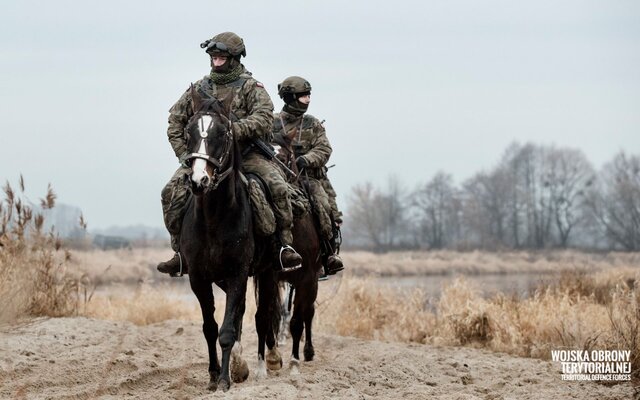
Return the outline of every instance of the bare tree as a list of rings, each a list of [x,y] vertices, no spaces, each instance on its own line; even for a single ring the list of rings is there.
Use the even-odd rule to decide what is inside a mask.
[[[482,232],[492,238],[494,244],[510,247],[544,248],[554,245],[567,246],[572,232],[583,219],[582,204],[585,186],[592,180],[593,169],[581,152],[573,149],[560,149],[530,144],[522,145],[515,143],[508,147],[497,167],[489,173],[478,174],[465,184],[465,217],[477,234]]]
[[[507,198],[503,195],[509,191],[509,180],[503,169],[498,168],[491,173],[480,172],[464,183],[463,190],[463,212],[464,223],[469,231],[467,236],[471,242],[475,242],[482,247],[508,246],[506,225],[508,214],[508,207]]]
[[[555,227],[558,237],[557,244],[565,249],[569,243],[570,235],[577,225],[584,221],[586,216],[585,207],[585,192],[592,184],[595,178],[594,169],[581,151],[574,149],[552,149],[547,152],[547,169],[546,181],[550,196],[549,197]]]
[[[542,248],[581,245],[603,248],[603,236],[609,240],[609,247],[640,251],[640,158],[621,153],[596,176],[593,168],[582,152],[576,149],[514,143],[508,147],[497,166],[488,172],[481,172],[464,182],[461,189],[455,187],[451,175],[440,171],[407,198],[405,191],[397,177],[390,177],[387,186],[381,190],[368,183],[354,187],[349,200],[349,224],[354,236],[380,252],[400,247],[426,245],[430,248],[463,247],[502,248]]]
[[[387,189],[383,191],[375,188],[369,181],[363,185],[357,185],[353,188],[349,199],[348,212],[349,229],[357,237],[366,241],[377,251],[388,251],[400,243],[406,231],[407,217],[406,195],[401,183],[397,176],[391,176],[388,181]]]
[[[460,204],[456,194],[456,189],[454,188],[452,176],[443,172],[438,172],[432,179],[421,188],[415,191],[412,197],[412,203],[417,210],[417,218],[421,227],[421,231],[428,247],[438,249],[450,246],[454,239],[459,237],[460,231],[459,220]]]
[[[604,167],[599,176],[598,184],[594,185],[588,196],[588,204],[593,216],[602,226],[606,236],[614,245],[629,251],[640,251],[640,156],[628,156],[622,151],[614,159]]]
[[[540,249],[546,247],[551,243],[552,211],[550,187],[547,179],[548,169],[546,153],[544,148],[527,143],[519,154],[521,161],[520,179],[523,185],[525,205],[528,247]]]

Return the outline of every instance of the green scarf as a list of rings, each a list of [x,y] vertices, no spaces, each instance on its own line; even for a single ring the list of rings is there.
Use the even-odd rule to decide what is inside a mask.
[[[225,73],[219,73],[212,70],[210,74],[210,77],[215,84],[224,85],[237,80],[243,71],[242,65],[238,65],[238,66],[229,72]]]
[[[283,108],[283,111],[292,115],[296,116],[300,116],[304,114],[307,110],[308,109],[308,105],[295,100],[290,104],[285,104]]]

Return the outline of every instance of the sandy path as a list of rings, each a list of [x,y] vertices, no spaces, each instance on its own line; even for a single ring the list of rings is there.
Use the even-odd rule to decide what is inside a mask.
[[[172,321],[140,327],[128,323],[76,318],[41,319],[20,325],[0,328],[0,399],[92,399],[161,399],[166,398],[189,399],[336,399],[621,399],[631,399],[633,391],[629,383],[609,387],[593,383],[561,382],[557,366],[549,362],[520,358],[473,349],[377,342],[320,334],[315,338],[316,360],[301,365],[301,375],[290,376],[286,363],[290,346],[284,345],[285,368],[260,381],[254,380],[256,341],[254,333],[249,326],[243,340],[245,357],[253,374],[247,382],[233,385],[229,393],[209,392],[205,388],[208,380],[205,344],[199,323]]]

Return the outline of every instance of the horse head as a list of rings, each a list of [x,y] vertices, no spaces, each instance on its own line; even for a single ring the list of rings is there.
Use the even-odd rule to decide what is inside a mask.
[[[229,109],[219,100],[215,98],[203,99],[192,86],[191,91],[194,114],[190,119],[185,129],[187,138],[187,145],[188,151],[187,164],[192,168],[188,175],[192,191],[197,194],[216,189],[220,183],[234,171],[234,141],[229,114]]]

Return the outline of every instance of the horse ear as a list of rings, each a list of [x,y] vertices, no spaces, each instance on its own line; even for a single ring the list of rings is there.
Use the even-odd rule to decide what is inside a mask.
[[[234,97],[231,93],[219,100],[223,110],[225,117],[230,118],[231,113],[231,109]]]
[[[202,102],[203,104],[202,98],[195,89],[193,84],[191,84],[190,89],[192,100],[192,104],[194,112],[194,113],[200,111],[202,107]]]

